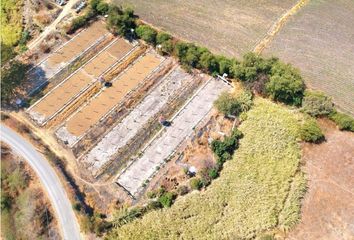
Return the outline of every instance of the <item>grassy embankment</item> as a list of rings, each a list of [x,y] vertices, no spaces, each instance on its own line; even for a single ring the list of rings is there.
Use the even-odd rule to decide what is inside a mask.
[[[143,217],[114,230],[107,239],[229,239],[250,239],[278,229],[287,229],[293,226],[298,220],[300,216],[300,200],[304,193],[306,182],[303,174],[299,169],[301,154],[298,142],[301,115],[297,114],[292,111],[263,99],[256,99],[254,108],[247,113],[247,118],[239,128],[244,135],[240,142],[240,147],[234,156],[233,160],[226,162],[219,178],[213,182],[205,192],[194,192],[184,197],[179,198],[171,208],[151,212]]]

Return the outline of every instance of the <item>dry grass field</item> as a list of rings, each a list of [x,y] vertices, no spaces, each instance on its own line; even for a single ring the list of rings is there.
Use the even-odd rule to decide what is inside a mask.
[[[354,1],[350,0],[326,1],[312,0],[305,7],[292,17],[275,38],[268,48],[265,52],[266,54],[279,56],[284,61],[290,62],[300,69],[306,81],[309,86],[323,91],[332,96],[336,104],[342,109],[354,115],[354,29],[353,25],[354,21]]]
[[[321,119],[320,124],[326,136],[326,142],[319,145],[307,143],[303,145],[303,159],[306,163],[305,171],[308,179],[308,193],[306,194],[303,202],[301,223],[290,233],[287,239],[292,240],[302,239],[311,240],[315,240],[320,239],[324,240],[339,239],[348,240],[353,239],[354,233],[354,229],[352,224],[354,221],[354,212],[353,191],[354,187],[353,174],[354,159],[352,154],[354,151],[354,133],[339,131],[331,121]]]
[[[132,6],[136,12],[142,19],[175,35],[184,39],[198,43],[207,47],[216,52],[231,56],[239,56],[246,52],[251,51],[258,41],[264,37],[268,30],[279,17],[296,3],[296,0],[256,0],[252,1],[242,0],[235,1],[231,0],[221,1],[202,0],[200,1],[182,1],[172,0],[168,1],[156,0],[151,1],[135,0],[113,0],[119,5],[128,6]]]

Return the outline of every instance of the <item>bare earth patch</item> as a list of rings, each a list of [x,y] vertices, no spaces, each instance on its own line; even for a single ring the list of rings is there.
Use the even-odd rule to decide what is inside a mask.
[[[277,19],[297,2],[296,0],[271,0],[255,0],[251,1],[243,0],[233,1],[235,0],[217,1],[206,0],[196,1],[181,1],[173,0],[167,1],[155,0],[151,1],[137,0],[113,0],[117,5],[132,6],[142,20],[164,29],[170,32],[174,35],[206,46],[212,50],[231,56],[239,56],[247,52],[252,50],[259,40],[263,38],[269,29]]]
[[[324,240],[328,239],[353,239],[354,233],[354,200],[354,181],[353,177],[354,167],[354,134],[349,132],[343,132],[336,129],[333,123],[327,120],[321,120],[320,123],[326,136],[326,142],[319,145],[307,144],[303,144],[303,159],[306,163],[305,170],[307,174],[309,188],[303,202],[301,223],[289,234],[288,239],[298,239],[315,240],[320,239]]]

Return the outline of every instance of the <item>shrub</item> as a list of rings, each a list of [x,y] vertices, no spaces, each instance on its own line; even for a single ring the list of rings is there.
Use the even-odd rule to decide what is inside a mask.
[[[198,178],[193,178],[191,179],[190,180],[190,187],[194,190],[200,190],[203,186],[203,185],[202,181]]]
[[[219,176],[218,169],[214,168],[210,169],[209,168],[208,175],[211,179],[215,179]]]
[[[222,92],[224,93],[221,93],[217,100],[214,102],[214,106],[218,109],[217,110],[225,115],[236,115],[239,111],[239,105],[236,98],[231,94],[227,92]]]
[[[324,135],[322,132],[322,131],[318,125],[316,120],[312,118],[308,118],[302,125],[300,129],[300,136],[302,140],[307,142],[318,143],[324,140]]]
[[[238,140],[242,137],[242,133],[237,129],[234,129],[231,135],[232,136],[229,136],[225,137],[223,141],[219,140],[213,140],[211,144],[211,148],[214,153],[217,157],[220,164],[222,164],[226,161],[230,159],[235,150],[238,146]]]
[[[302,99],[304,90],[305,90],[305,86],[302,78],[298,71],[288,64],[278,62],[273,66],[271,76],[269,82],[266,83],[266,92],[273,100],[282,102],[291,105],[297,105],[301,104]]]
[[[188,193],[189,191],[188,187],[184,185],[182,185],[178,187],[177,192],[178,194],[182,196]]]
[[[218,110],[220,112],[224,114],[225,115],[238,115],[243,112],[247,111],[252,107],[253,103],[252,99],[253,97],[251,93],[246,91],[241,93],[237,96],[233,96],[233,95],[227,92],[223,92],[219,97],[214,103],[214,105]]]
[[[330,114],[334,109],[334,107],[330,97],[326,96],[324,93],[317,91],[305,91],[305,95],[302,102],[302,111],[314,117],[321,116],[326,116]]]
[[[153,210],[159,209],[163,207],[161,203],[158,201],[150,201],[146,207],[146,208],[148,211]]]
[[[96,16],[96,12],[94,10],[90,9],[85,13],[85,14],[74,19],[71,23],[67,28],[67,31],[65,31],[69,34],[71,34],[73,33],[80,28],[81,28],[87,25],[91,19],[92,19]]]
[[[156,44],[163,44],[163,43],[172,39],[172,37],[168,34],[164,32],[158,32],[156,38]]]
[[[347,130],[353,132],[354,132],[354,119],[348,115],[335,111],[333,111],[329,116],[330,119],[336,123],[340,130]]]
[[[158,201],[160,202],[162,206],[166,208],[171,206],[176,196],[174,193],[170,192],[166,192],[160,196]]]
[[[156,44],[156,40],[157,32],[153,29],[150,27],[146,25],[139,25],[136,29],[136,33],[138,37],[147,42],[154,45]]]
[[[200,57],[199,64],[202,70],[203,70],[206,72],[211,72],[209,73],[215,74],[218,70],[218,64],[216,59],[214,55],[208,51],[205,51]]]

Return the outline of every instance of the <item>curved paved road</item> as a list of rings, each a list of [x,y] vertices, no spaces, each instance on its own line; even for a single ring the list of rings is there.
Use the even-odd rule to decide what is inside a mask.
[[[81,239],[79,227],[70,202],[66,193],[58,177],[46,159],[35,150],[33,146],[23,139],[15,132],[2,124],[1,125],[1,140],[9,144],[14,151],[25,159],[35,171],[39,177],[41,182],[44,186],[49,196],[51,203],[54,208],[65,240],[72,240]]]

